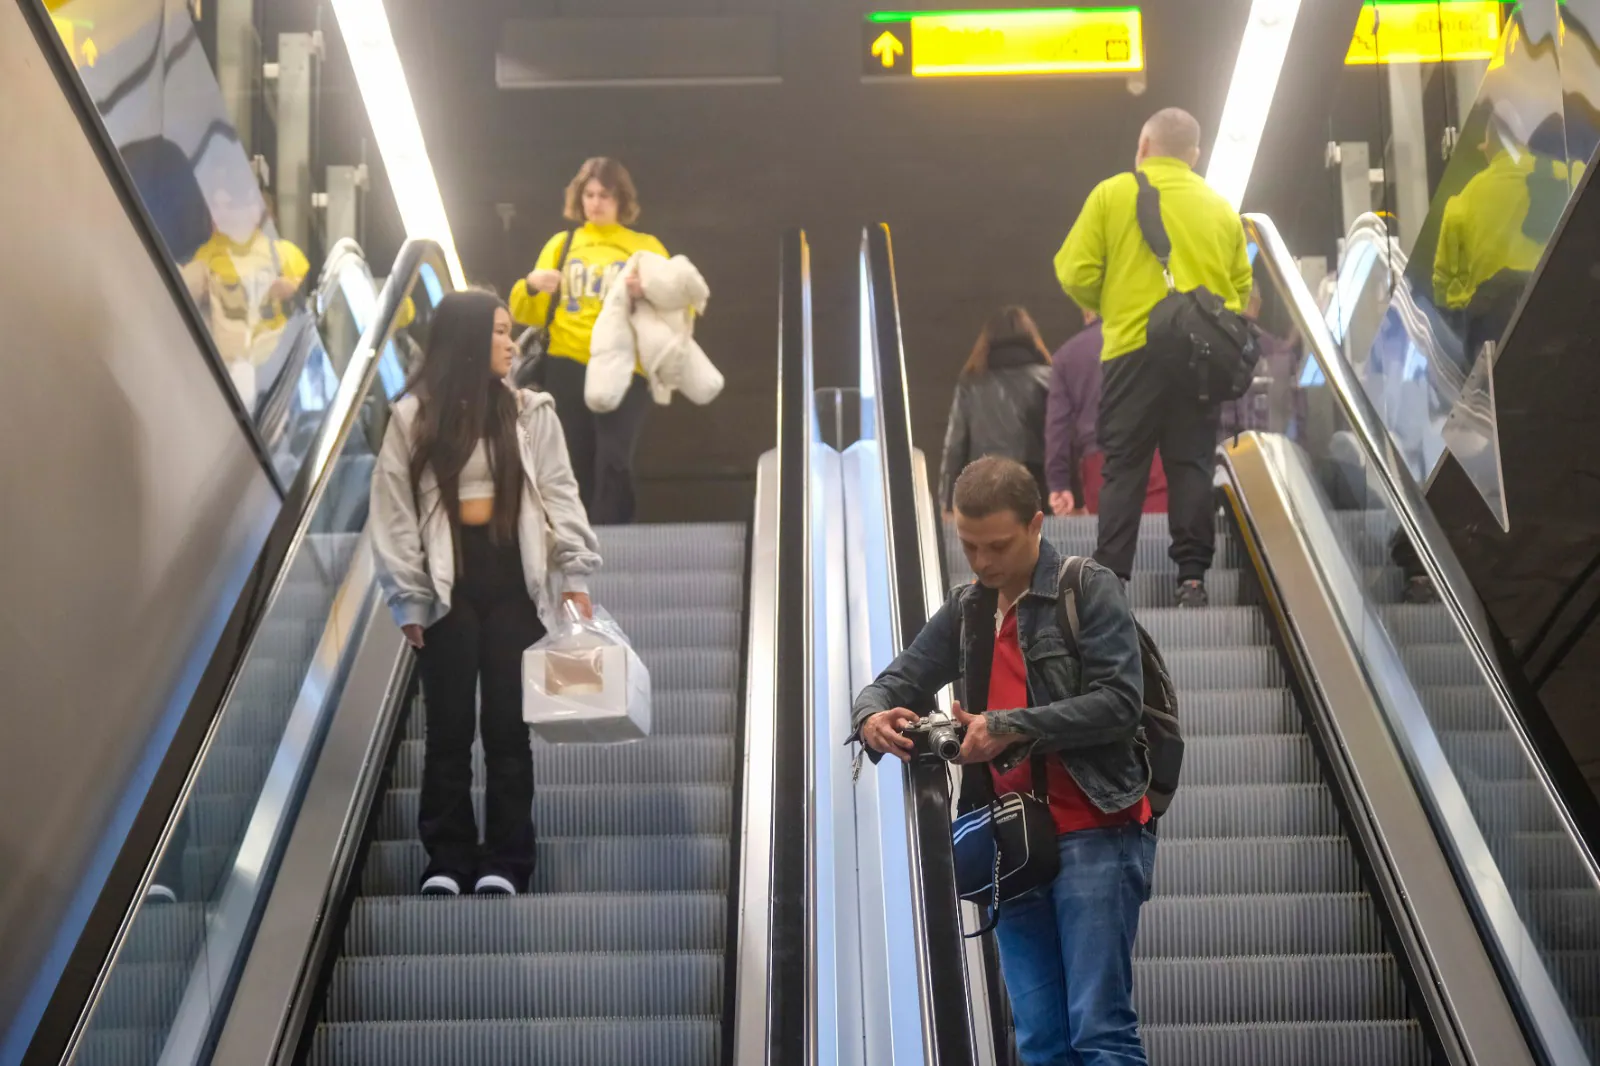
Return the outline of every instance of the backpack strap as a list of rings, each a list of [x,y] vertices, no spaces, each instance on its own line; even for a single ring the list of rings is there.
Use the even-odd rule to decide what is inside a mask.
[[[1058,574],[1058,591],[1057,604],[1058,620],[1063,637],[1074,657],[1081,662],[1080,641],[1081,626],[1078,610],[1078,601],[1082,594],[1082,576],[1087,560],[1079,556],[1071,556],[1063,559]]]
[[[1160,263],[1169,293],[1176,292],[1176,287],[1169,265],[1172,249],[1171,241],[1163,222],[1160,209],[1160,195],[1143,171],[1135,170],[1134,176],[1138,185],[1136,204],[1136,217],[1138,226],[1145,242]]]

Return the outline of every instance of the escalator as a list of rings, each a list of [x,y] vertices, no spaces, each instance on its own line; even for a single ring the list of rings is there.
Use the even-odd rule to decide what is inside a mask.
[[[1244,430],[1219,449],[1218,549],[1207,610],[1183,611],[1170,606],[1176,579],[1161,515],[1143,522],[1130,595],[1135,612],[1160,645],[1176,682],[1187,744],[1182,789],[1161,825],[1154,897],[1144,909],[1135,954],[1135,1000],[1152,1066],[1202,1063],[1584,1063],[1594,1061],[1594,943],[1600,883],[1552,777],[1539,764],[1503,680],[1474,637],[1468,588],[1393,452],[1269,220],[1251,216],[1246,227],[1257,249],[1257,281],[1303,340],[1295,361],[1261,386]],[[918,998],[935,1020],[924,1062],[1016,1063],[993,950],[965,953],[962,978],[934,981],[927,959],[951,957],[950,870],[927,856],[911,867],[913,897],[922,900]],[[921,456],[900,429],[884,447],[885,481],[909,486],[899,509],[890,501],[884,533],[897,569],[917,575],[897,591],[905,641],[940,602],[945,588],[972,577],[951,530],[940,536]],[[904,369],[888,232],[868,231],[863,270],[878,320],[862,328],[871,339],[882,425],[906,427]],[[1410,538],[1446,595],[1444,604],[1407,604],[1392,549],[1400,533]],[[950,798],[940,774],[916,786],[935,800],[906,806],[906,834],[925,840]],[[1096,538],[1093,518],[1048,518],[1044,532],[1063,553],[1090,555]]]
[[[1281,1062],[1418,1066],[1432,1061],[1400,968],[1386,941],[1378,906],[1364,887],[1361,869],[1279,655],[1243,547],[1226,524],[1219,522],[1216,561],[1206,580],[1212,606],[1202,611],[1171,607],[1177,570],[1167,557],[1166,515],[1150,514],[1142,522],[1130,595],[1137,616],[1161,649],[1177,687],[1186,743],[1182,791],[1161,825],[1154,896],[1142,912],[1135,962],[1135,995],[1144,1043],[1153,1065]],[[1091,556],[1095,546],[1095,519],[1051,517],[1044,534],[1063,554]],[[946,555],[953,584],[972,580],[953,530],[947,532]]]
[[[627,745],[553,745],[534,739],[538,860],[532,894],[513,899],[425,898],[415,894],[426,859],[415,834],[423,751],[420,696],[413,698],[371,834],[360,883],[307,1062],[317,1065],[502,1062],[714,1062],[721,1036],[741,647],[744,627],[746,528],[732,525],[599,529],[604,570],[593,583],[594,596],[631,636],[652,676],[652,736]],[[474,746],[474,804],[482,825],[483,753]]]
[[[805,883],[774,863],[773,852],[804,837],[799,776],[774,773],[787,702],[774,680],[776,648],[803,604],[778,590],[787,551],[775,536],[787,508],[804,507],[804,479],[780,479],[785,444],[762,461],[753,525],[669,525],[597,529],[604,563],[591,592],[631,636],[652,676],[652,733],[642,741],[620,745],[548,744],[533,738],[538,860],[532,893],[516,898],[423,898],[416,893],[426,859],[415,833],[425,738],[415,663],[378,596],[364,525],[374,443],[382,437],[400,353],[398,322],[424,324],[447,285],[436,245],[409,241],[384,289],[341,390],[342,432],[319,445],[333,469],[304,522],[301,540],[206,747],[151,883],[168,882],[178,900],[147,899],[134,915],[71,1055],[79,1063],[236,1062],[346,1064],[532,1061],[697,1064],[733,1059],[733,1033],[766,1044],[785,1039],[768,1003],[792,998],[812,977],[808,965],[768,973],[774,945],[799,941],[798,919]],[[786,305],[804,304],[804,266],[785,244]],[[480,744],[473,747],[473,802],[482,825],[484,768]],[[779,361],[807,358],[796,313]]]

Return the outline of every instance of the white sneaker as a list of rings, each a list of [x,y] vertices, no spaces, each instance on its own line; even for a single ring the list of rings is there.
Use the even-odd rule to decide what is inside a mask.
[[[177,903],[177,898],[175,891],[169,886],[158,883],[151,883],[147,888],[145,901],[155,903]]]
[[[508,878],[497,874],[488,874],[480,877],[477,881],[475,887],[475,893],[479,895],[504,896],[515,896],[517,892],[516,888]]]
[[[458,896],[462,893],[460,884],[454,876],[447,874],[435,874],[424,881],[421,887],[421,893],[426,896]]]

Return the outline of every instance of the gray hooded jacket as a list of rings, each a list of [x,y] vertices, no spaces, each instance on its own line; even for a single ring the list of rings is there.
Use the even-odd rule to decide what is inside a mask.
[[[397,625],[431,625],[448,614],[455,577],[456,555],[451,526],[439,502],[439,488],[431,469],[423,473],[418,493],[413,494],[410,476],[412,429],[420,403],[410,394],[396,402],[377,462],[371,490],[371,537],[378,565],[380,585]],[[518,392],[519,413],[517,435],[525,478],[518,518],[518,534],[526,585],[547,630],[556,622],[561,592],[588,592],[587,579],[601,566],[598,543],[581,502],[553,399],[545,393]]]

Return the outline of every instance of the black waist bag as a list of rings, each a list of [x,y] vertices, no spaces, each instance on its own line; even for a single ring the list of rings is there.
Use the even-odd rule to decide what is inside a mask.
[[[1012,792],[957,818],[952,826],[954,863],[958,895],[964,900],[991,908],[987,923],[975,932],[962,934],[968,938],[980,936],[994,928],[1002,904],[1036,888],[1052,883],[1059,872],[1060,855],[1055,827],[1048,803],[1034,794]],[[1034,793],[1039,793],[1046,776],[1043,756],[1032,757]],[[987,767],[972,767],[969,772],[988,773]]]
[[[1178,291],[1170,269],[1171,242],[1161,218],[1159,194],[1143,172],[1134,172],[1138,183],[1137,220],[1144,239],[1161,264],[1169,293],[1152,309],[1147,328],[1148,350],[1170,363],[1202,405],[1211,406],[1239,399],[1251,388],[1260,354],[1252,325],[1241,315],[1228,309],[1221,296],[1202,286],[1188,291]]]

